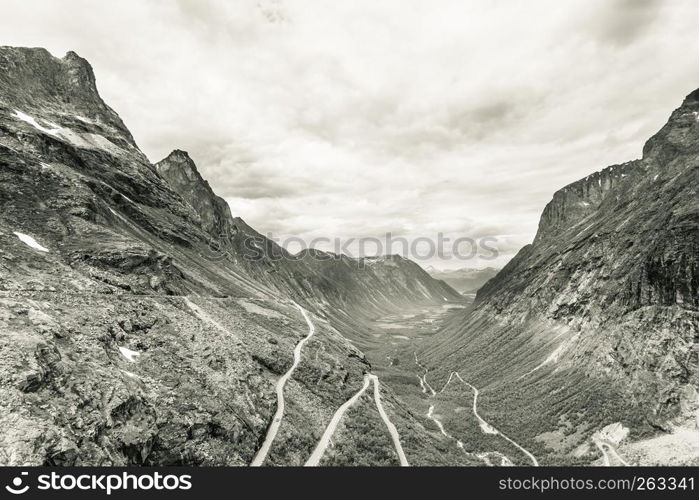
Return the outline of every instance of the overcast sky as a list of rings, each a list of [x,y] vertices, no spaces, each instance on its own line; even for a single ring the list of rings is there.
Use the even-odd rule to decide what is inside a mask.
[[[227,199],[233,211],[262,233],[303,238],[381,236],[390,231],[394,236],[435,238],[439,231],[450,237],[497,238],[501,256],[496,261],[440,259],[423,262],[445,267],[501,265],[533,238],[541,211],[557,189],[607,165],[638,158],[644,141],[657,130],[688,93],[699,86],[699,3],[695,0],[559,0],[495,1],[435,0],[123,1],[116,2],[3,0],[0,4],[0,45],[43,46],[59,57],[72,49],[92,63],[102,97],[119,113],[150,160],[157,161],[176,148],[188,150],[216,192]]]

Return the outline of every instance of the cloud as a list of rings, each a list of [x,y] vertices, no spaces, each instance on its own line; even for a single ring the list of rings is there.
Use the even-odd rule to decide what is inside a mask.
[[[653,25],[661,8],[662,0],[610,0],[603,8],[590,12],[589,25],[591,32],[603,42],[621,46],[630,44],[649,30]]]
[[[140,146],[154,162],[176,148],[188,150],[216,192],[228,200],[233,211],[261,232],[302,238],[379,236],[389,232],[413,239],[442,233],[451,237],[496,237],[502,252],[501,264],[533,238],[541,211],[557,189],[606,166],[639,157],[643,142],[657,130],[687,93],[699,86],[699,3],[694,1],[592,0],[509,2],[400,0],[333,2],[319,0],[149,1],[124,0],[95,6],[87,0],[41,1],[3,0],[0,15],[8,20],[0,37],[0,44],[44,46],[59,56],[72,49],[93,63],[102,97],[121,115]],[[435,262],[438,266],[489,265],[493,262]]]

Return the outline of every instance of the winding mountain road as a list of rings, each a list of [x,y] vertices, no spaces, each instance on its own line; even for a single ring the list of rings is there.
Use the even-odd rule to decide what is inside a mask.
[[[418,367],[424,371],[423,376],[417,375],[423,392],[424,393],[430,392],[431,396],[435,396],[437,394],[427,381],[426,377],[428,372],[428,368],[422,365],[419,361],[416,352],[414,352],[415,363]]]
[[[630,466],[630,464],[623,459],[619,454],[614,446],[609,443],[603,441],[593,440],[598,449],[602,452],[603,456],[603,466],[611,466],[611,457],[613,457],[620,463],[625,466]]]
[[[374,400],[380,415],[389,432],[399,459],[401,466],[409,466],[408,462],[400,442],[400,437],[395,425],[391,422],[382,405],[380,394],[380,383],[378,377],[372,374],[365,374],[363,387],[347,401],[340,406],[336,411],[313,452],[304,465],[310,467],[318,466],[327,448],[336,429],[347,410],[357,402],[357,401],[367,389],[371,382],[374,386]]]
[[[427,417],[431,420],[436,424],[440,431],[445,437],[452,438],[452,436],[446,432],[446,431],[441,421],[437,419],[434,415],[434,411],[435,407],[434,405],[430,405],[428,410]]]
[[[601,445],[599,441],[594,441],[594,442],[597,447],[601,452],[603,457],[603,465],[608,467],[611,466],[609,455],[607,453],[606,449]]]
[[[451,380],[452,375],[457,377],[461,382],[471,388],[474,394],[472,410],[475,417],[476,417],[483,432],[489,434],[498,435],[509,442],[525,454],[531,461],[534,466],[539,466],[538,459],[530,452],[489,423],[478,414],[477,407],[477,401],[479,393],[478,389],[476,387],[465,381],[463,379],[458,372],[452,372],[446,384],[442,389],[442,392]]]
[[[395,426],[388,417],[382,405],[380,394],[380,383],[378,377],[370,373],[369,376],[372,380],[374,384],[374,398],[379,412],[391,436],[395,448],[398,455],[401,466],[409,466],[408,462],[401,445],[399,434]]]
[[[269,427],[263,444],[252,461],[251,466],[261,466],[264,462],[280,427],[284,414],[285,407],[284,394],[284,388],[286,383],[300,362],[301,358],[301,351],[306,342],[312,337],[315,332],[315,327],[308,313],[300,306],[294,302],[294,304],[302,314],[307,323],[309,331],[307,336],[302,339],[295,347],[293,353],[293,363],[289,370],[278,380],[275,387],[277,398],[277,410]]]
[[[351,406],[353,406],[366,390],[372,380],[365,374],[362,388],[338,408],[311,455],[303,466],[318,466],[328,446],[337,427],[345,413]]]

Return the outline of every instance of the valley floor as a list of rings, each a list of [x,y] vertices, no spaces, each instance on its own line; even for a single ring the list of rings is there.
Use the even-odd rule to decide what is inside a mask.
[[[376,319],[367,325],[367,332],[353,343],[366,354],[374,372],[401,400],[441,446],[458,451],[474,465],[538,465],[537,459],[530,451],[486,421],[478,412],[478,390],[454,372],[447,380],[438,380],[416,355],[423,343],[427,343],[451,315],[461,313],[469,304],[447,303],[439,306],[422,306]]]
[[[463,367],[464,373],[445,371],[445,367],[430,367],[428,361],[420,359],[418,352],[434,340],[433,336],[455,315],[462,314],[469,304],[449,303],[437,306],[423,306],[375,319],[367,324],[367,330],[353,340],[353,344],[365,353],[373,371],[387,388],[392,390],[409,411],[424,427],[439,446],[451,453],[456,450],[473,465],[576,465],[637,465],[668,462],[655,454],[656,443],[662,449],[670,447],[689,432],[693,440],[683,445],[685,458],[677,463],[683,463],[699,455],[694,444],[696,432],[681,430],[670,436],[663,436],[617,445],[611,442],[595,440],[592,432],[595,427],[592,422],[584,422],[576,427],[571,427],[563,413],[561,423],[544,420],[539,424],[522,425],[518,415],[502,404],[503,399],[508,399],[507,405],[514,407],[521,404],[512,397],[519,389],[511,380],[507,386],[497,383],[487,386],[479,398],[479,388],[474,387],[467,378],[469,366]]]

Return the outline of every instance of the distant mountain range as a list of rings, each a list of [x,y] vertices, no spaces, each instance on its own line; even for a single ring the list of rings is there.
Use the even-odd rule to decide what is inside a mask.
[[[478,269],[472,268],[464,268],[452,270],[440,270],[428,265],[425,269],[433,278],[443,281],[461,293],[474,293],[498,273],[499,269],[491,267]]]

